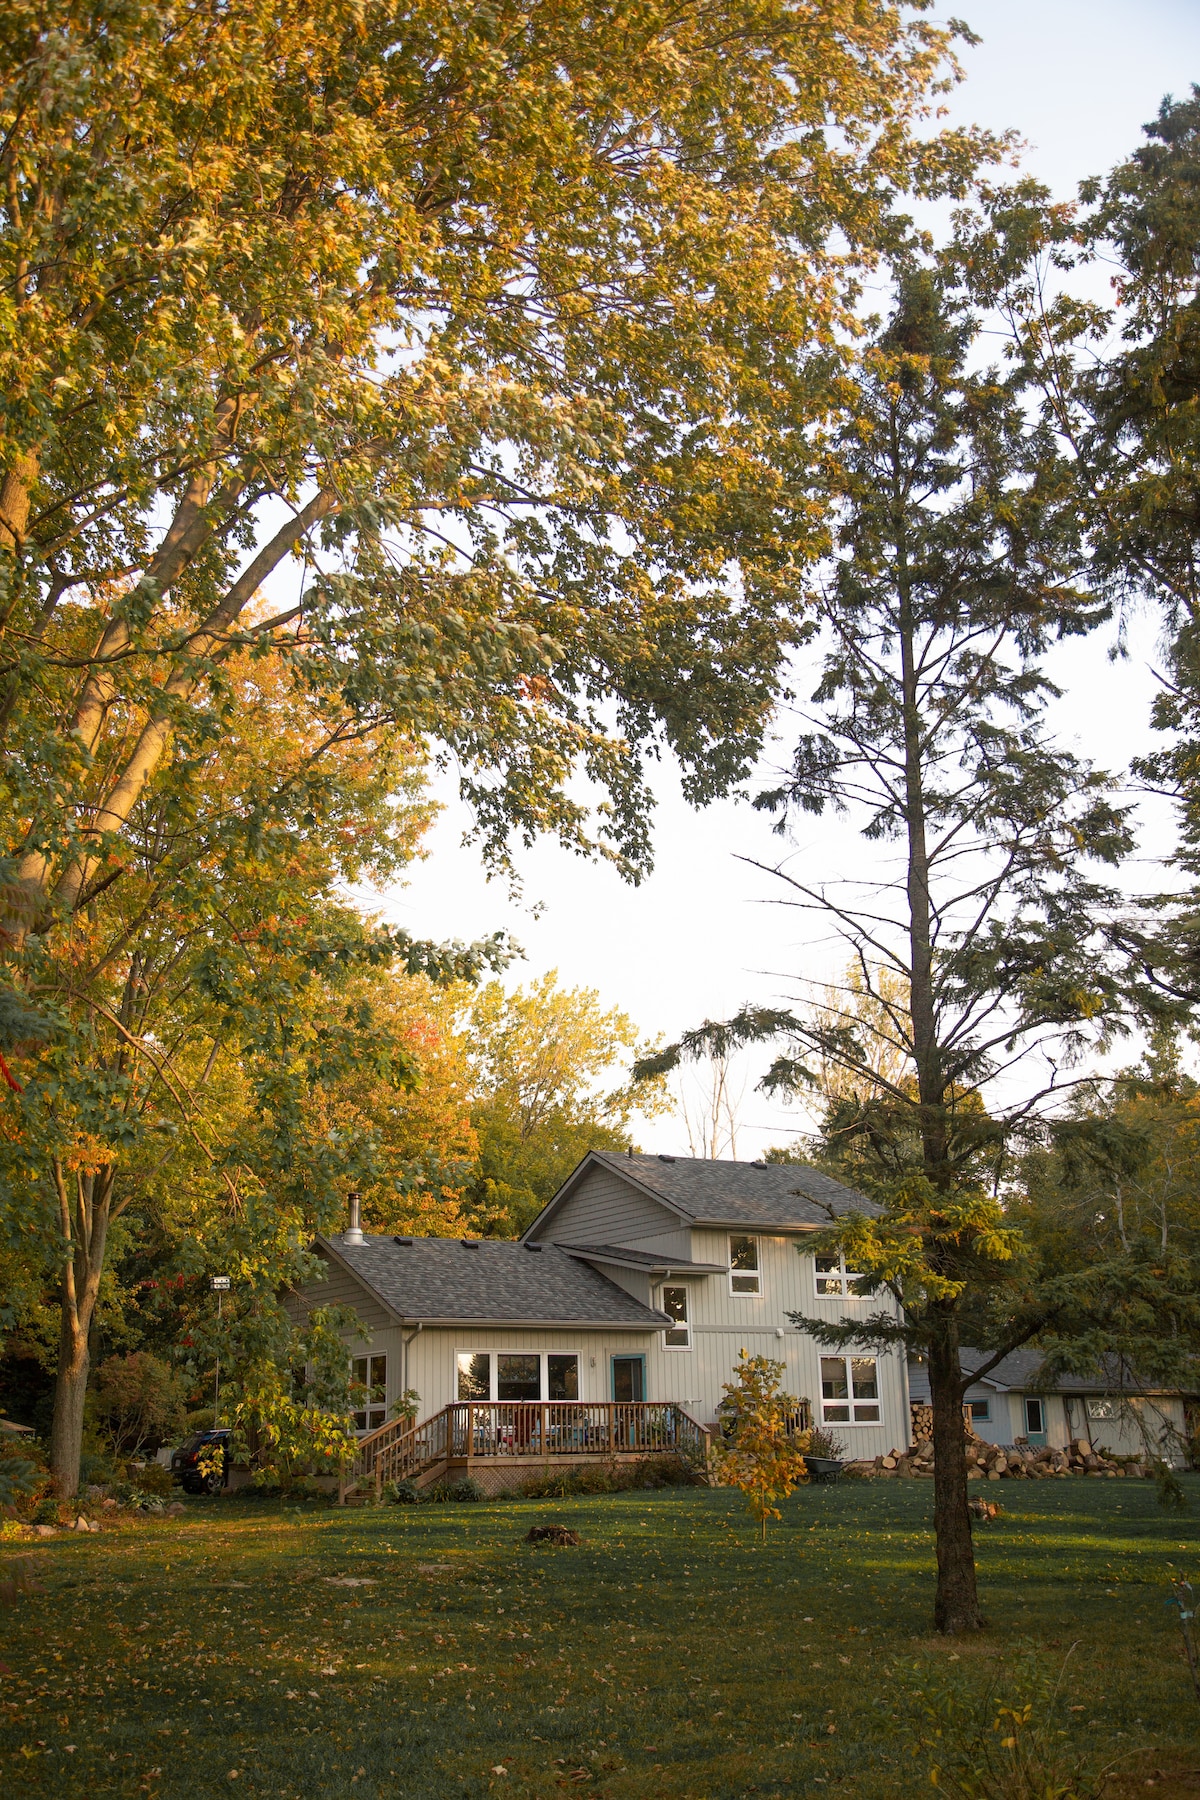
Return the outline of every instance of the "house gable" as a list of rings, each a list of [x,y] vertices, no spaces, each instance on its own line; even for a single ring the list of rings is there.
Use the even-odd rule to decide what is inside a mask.
[[[319,1241],[312,1248],[326,1265],[326,1278],[289,1292],[284,1299],[285,1310],[297,1324],[303,1325],[313,1310],[334,1305],[351,1306],[367,1328],[373,1332],[385,1330],[398,1322],[395,1316],[354,1272],[331,1254],[324,1244]]]
[[[679,1210],[648,1193],[635,1177],[629,1176],[592,1152],[524,1234],[524,1241],[549,1241],[562,1243],[621,1246],[689,1259],[691,1251],[690,1222]]]

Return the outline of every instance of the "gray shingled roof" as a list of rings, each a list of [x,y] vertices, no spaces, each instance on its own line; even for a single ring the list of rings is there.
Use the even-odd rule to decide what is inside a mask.
[[[741,1225],[767,1227],[824,1226],[831,1222],[826,1207],[838,1214],[856,1210],[876,1215],[881,1209],[862,1194],[814,1168],[796,1164],[773,1164],[651,1155],[623,1155],[598,1151],[590,1153],[594,1160],[642,1185],[697,1225]]]
[[[420,1237],[399,1242],[391,1237],[367,1235],[363,1246],[348,1245],[340,1238],[317,1240],[333,1258],[348,1267],[393,1313],[409,1321],[606,1326],[659,1329],[669,1323],[666,1315],[646,1307],[586,1263],[550,1245],[532,1252],[523,1244],[505,1240],[463,1240]]]
[[[1093,1374],[1083,1376],[1064,1372],[1043,1385],[1039,1380],[1044,1360],[1043,1353],[1035,1349],[1021,1349],[1008,1354],[983,1380],[1000,1388],[1065,1393],[1116,1394],[1122,1392],[1162,1391],[1162,1384],[1157,1382],[1146,1384],[1117,1356],[1103,1356]],[[959,1353],[964,1372],[971,1372],[987,1359],[988,1353],[965,1347]]]
[[[1089,1375],[1061,1374],[1049,1381],[1040,1380],[1045,1358],[1040,1350],[1023,1348],[1010,1353],[983,1378],[983,1383],[1004,1391],[1021,1391],[1075,1394],[1113,1394],[1164,1391],[1161,1383],[1142,1384],[1134,1373],[1116,1357],[1102,1357],[1094,1373]],[[927,1399],[929,1391],[927,1368],[923,1363],[910,1368],[910,1388],[914,1400]],[[991,1353],[965,1346],[959,1353],[964,1373],[971,1374],[987,1360]]]

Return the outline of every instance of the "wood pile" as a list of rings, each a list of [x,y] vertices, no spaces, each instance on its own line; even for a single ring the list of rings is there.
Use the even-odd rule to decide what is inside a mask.
[[[1059,1478],[1074,1475],[1104,1478],[1149,1478],[1154,1474],[1149,1464],[1129,1459],[1120,1460],[1096,1451],[1085,1439],[1077,1440],[1064,1447],[1000,1446],[980,1439],[968,1428],[966,1432],[965,1453],[968,1480],[1013,1478],[1030,1479]],[[905,1451],[897,1450],[848,1466],[864,1476],[932,1477],[934,1464],[933,1444],[930,1438],[922,1435]]]

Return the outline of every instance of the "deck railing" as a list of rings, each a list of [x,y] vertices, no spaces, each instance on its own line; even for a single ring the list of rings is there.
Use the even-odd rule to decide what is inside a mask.
[[[707,1460],[709,1431],[676,1403],[634,1402],[550,1402],[456,1402],[416,1426],[401,1420],[384,1426],[360,1440],[354,1480],[373,1480],[377,1488],[390,1481],[418,1478],[439,1463],[469,1465],[477,1460],[578,1459],[634,1454],[673,1454],[703,1467]]]

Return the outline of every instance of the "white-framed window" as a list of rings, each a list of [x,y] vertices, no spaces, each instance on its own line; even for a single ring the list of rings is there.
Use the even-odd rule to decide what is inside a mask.
[[[456,1358],[456,1399],[461,1402],[573,1401],[579,1399],[579,1355],[573,1352],[483,1351],[458,1351]]]
[[[847,1268],[843,1252],[831,1255],[818,1256],[814,1259],[815,1273],[815,1292],[818,1297],[845,1297],[857,1294],[857,1283],[862,1280],[861,1272]]]
[[[1094,1397],[1087,1400],[1087,1415],[1090,1420],[1111,1422],[1117,1420],[1120,1415],[1120,1404],[1116,1399],[1107,1397]]]
[[[971,1399],[965,1404],[970,1422],[990,1422],[990,1399],[984,1398],[982,1399]]]
[[[664,1344],[668,1348],[690,1349],[690,1325],[687,1287],[683,1285],[665,1286],[662,1290],[662,1309],[672,1320],[672,1325],[663,1332]]]
[[[575,1401],[579,1399],[579,1359],[576,1353],[548,1353],[546,1357],[546,1398],[550,1401]]]
[[[858,1424],[879,1423],[881,1419],[876,1359],[852,1356],[822,1356],[820,1360],[822,1407],[822,1422],[829,1424]]]
[[[729,1245],[730,1269],[730,1292],[735,1295],[756,1296],[761,1294],[761,1277],[758,1240],[754,1236],[730,1236]]]
[[[356,1430],[363,1433],[373,1431],[384,1424],[386,1419],[386,1355],[379,1354],[352,1358],[352,1372],[353,1398],[359,1405],[353,1416]]]

